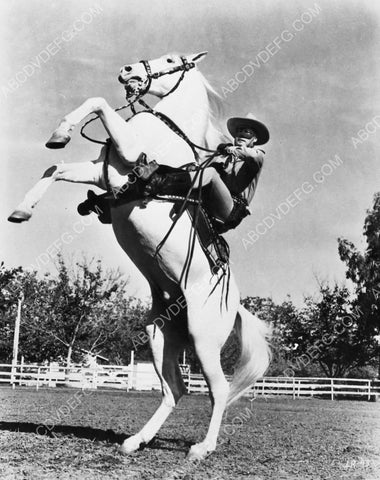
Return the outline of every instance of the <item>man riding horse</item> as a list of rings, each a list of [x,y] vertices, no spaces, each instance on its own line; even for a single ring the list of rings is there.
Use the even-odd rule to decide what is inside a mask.
[[[237,227],[244,218],[251,213],[248,207],[253,198],[261,171],[265,152],[255,146],[265,144],[269,139],[269,133],[266,126],[254,118],[252,114],[248,114],[245,118],[235,117],[228,120],[227,127],[234,140],[234,144],[219,144],[218,153],[210,165],[204,169],[201,176],[194,172],[154,173],[150,179],[149,183],[145,188],[145,192],[154,195],[174,195],[185,196],[191,188],[195,189],[202,188],[202,202],[207,211],[215,218],[224,223],[218,230],[224,232]]]

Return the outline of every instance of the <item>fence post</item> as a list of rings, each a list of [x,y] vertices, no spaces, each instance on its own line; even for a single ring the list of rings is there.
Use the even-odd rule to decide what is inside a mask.
[[[12,363],[11,371],[11,375],[10,380],[12,387],[13,391],[15,389],[15,385],[16,381],[15,382],[16,374],[15,376],[16,372],[16,368]]]
[[[262,395],[265,396],[265,376],[262,380]]]
[[[17,316],[16,317],[14,335],[13,348],[11,376],[12,388],[14,390],[15,386],[17,374],[17,360],[18,356],[19,338],[20,327],[21,317],[21,310],[23,298],[23,293],[18,300]]]
[[[373,402],[377,402],[378,393],[378,389],[376,385],[376,380],[375,378],[371,380],[370,379],[371,391],[370,401]]]
[[[371,380],[368,380],[368,401],[372,400],[371,399]]]
[[[23,371],[24,360],[24,356],[21,356],[21,362],[20,371],[19,382],[19,386],[21,386],[21,382]]]
[[[292,378],[293,391],[292,395],[294,401],[295,398],[295,380],[294,375]]]
[[[331,387],[331,400],[334,400],[334,382],[332,378],[330,379]]]
[[[38,367],[37,372],[37,376],[36,389],[38,392],[39,388],[39,383],[40,371],[40,367]]]

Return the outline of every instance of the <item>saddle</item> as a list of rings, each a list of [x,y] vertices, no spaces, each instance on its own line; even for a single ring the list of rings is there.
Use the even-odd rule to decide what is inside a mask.
[[[174,203],[173,213],[179,214],[184,210],[183,206],[186,201],[185,210],[191,219],[194,230],[213,272],[229,263],[229,246],[225,239],[218,233],[220,226],[217,220],[210,216],[199,201],[198,195],[192,193],[187,200],[184,196],[160,195],[147,196],[149,180],[154,172],[163,172],[174,171],[183,172],[183,170],[165,166],[160,166],[154,161],[148,163],[145,154],[141,154],[134,170],[129,176],[129,182],[118,190],[98,195],[91,190],[87,191],[87,199],[78,205],[77,212],[83,216],[88,215],[92,212],[96,213],[100,222],[104,224],[112,224],[111,213],[111,208],[124,203],[139,200],[147,201],[154,198]]]

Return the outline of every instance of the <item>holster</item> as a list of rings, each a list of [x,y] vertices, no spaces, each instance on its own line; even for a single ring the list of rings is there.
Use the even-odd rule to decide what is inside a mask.
[[[88,215],[92,212],[97,214],[101,223],[112,223],[111,216],[110,207],[112,203],[116,203],[118,199],[134,201],[133,200],[145,198],[146,194],[145,189],[150,179],[159,167],[158,163],[154,160],[148,162],[146,154],[143,151],[139,156],[133,169],[128,175],[128,181],[122,187],[113,189],[112,191],[101,195],[96,195],[93,191],[89,190],[85,201],[78,205],[77,210],[79,214],[83,216]]]
[[[148,162],[146,154],[143,151],[139,156],[136,162],[136,166],[133,170],[138,178],[144,181],[148,181],[153,174],[159,167],[158,163],[154,159]]]
[[[192,182],[190,174],[186,171],[179,170],[166,173],[155,172],[146,184],[144,191],[144,196],[169,195],[182,196],[186,196],[191,188]]]

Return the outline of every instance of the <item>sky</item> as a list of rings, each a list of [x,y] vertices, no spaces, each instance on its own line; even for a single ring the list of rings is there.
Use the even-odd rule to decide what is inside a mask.
[[[212,0],[109,1],[1,0],[0,5],[0,39],[2,63],[0,78],[1,175],[0,232],[1,259],[8,266],[36,267],[40,273],[53,272],[57,253],[62,246],[66,258],[78,258],[83,254],[102,258],[105,266],[120,269],[130,280],[129,293],[146,298],[149,291],[146,282],[118,245],[110,226],[77,215],[76,206],[84,199],[88,186],[59,182],[54,184],[37,207],[31,220],[21,225],[10,224],[6,219],[28,190],[50,165],[62,162],[78,162],[98,158],[99,147],[80,138],[78,128],[66,149],[58,151],[47,150],[44,145],[61,118],[89,97],[103,96],[114,108],[124,103],[124,91],[116,79],[120,66],[143,59],[152,59],[173,51],[189,53],[207,50],[209,54],[198,67],[224,99],[223,119],[252,113],[268,126],[272,140],[265,146],[266,158],[252,207],[252,215],[226,237],[230,244],[232,265],[242,296],[270,296],[279,303],[289,294],[298,305],[305,295],[317,292],[317,278],[341,282],[345,277],[345,268],[338,255],[337,237],[347,238],[361,249],[365,247],[362,231],[366,210],[371,207],[374,192],[379,191],[380,89],[379,29],[380,9],[374,1],[328,0],[306,1]],[[105,137],[101,126],[91,130],[98,137]],[[57,37],[61,42],[51,46]]]

